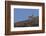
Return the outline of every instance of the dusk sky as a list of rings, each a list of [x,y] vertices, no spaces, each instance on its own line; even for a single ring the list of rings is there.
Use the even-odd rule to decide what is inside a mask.
[[[39,9],[28,9],[18,8],[14,8],[14,22],[23,21],[28,19],[28,16],[32,16],[32,11],[34,15],[34,16],[38,16],[39,14]]]

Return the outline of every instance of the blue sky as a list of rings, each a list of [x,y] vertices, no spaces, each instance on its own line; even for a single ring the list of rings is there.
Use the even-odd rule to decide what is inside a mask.
[[[34,16],[38,16],[39,14],[39,9],[28,9],[18,8],[14,8],[14,22],[16,22],[26,20],[29,18],[27,17],[32,15],[32,11],[34,15]]]

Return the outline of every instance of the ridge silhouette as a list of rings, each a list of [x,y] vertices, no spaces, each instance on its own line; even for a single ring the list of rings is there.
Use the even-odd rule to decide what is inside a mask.
[[[28,16],[28,19],[23,21],[21,21],[14,23],[14,27],[30,27],[35,26],[39,26],[39,16],[35,16],[31,15],[33,16]]]

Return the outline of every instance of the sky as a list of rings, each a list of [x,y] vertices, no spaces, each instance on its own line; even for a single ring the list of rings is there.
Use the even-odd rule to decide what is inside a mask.
[[[18,8],[14,8],[14,22],[16,22],[23,21],[28,19],[28,16],[32,16],[32,11],[34,15],[35,16],[39,16],[39,9],[28,9]]]

